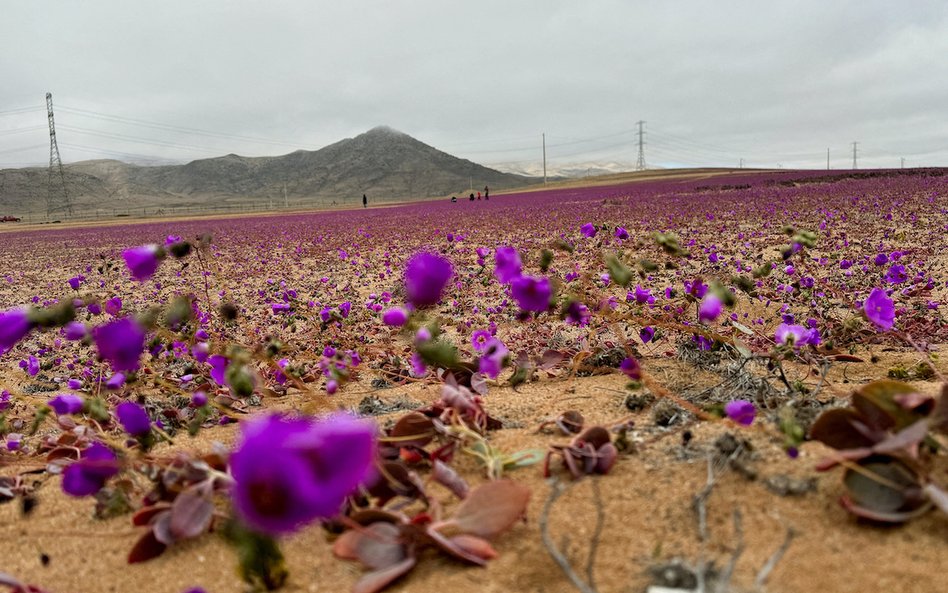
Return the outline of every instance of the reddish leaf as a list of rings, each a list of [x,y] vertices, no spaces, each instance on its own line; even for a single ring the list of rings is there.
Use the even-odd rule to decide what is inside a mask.
[[[358,560],[357,548],[360,537],[363,537],[360,531],[352,529],[345,532],[339,536],[333,544],[332,550],[334,555],[338,558],[353,561]]]
[[[930,505],[926,505],[910,511],[881,511],[865,508],[855,503],[847,496],[840,496],[840,503],[847,511],[859,517],[871,520],[885,523],[900,524],[922,515],[930,510]]]
[[[390,435],[394,440],[394,444],[401,447],[413,446],[422,447],[431,441],[435,434],[433,423],[431,419],[421,413],[415,412],[411,412],[400,418],[392,429]]]
[[[907,466],[891,457],[878,456],[863,461],[858,464],[864,471],[847,470],[844,476],[844,483],[855,505],[874,512],[883,513],[911,510],[905,508],[910,502],[910,490],[918,487],[917,477]]]
[[[413,556],[408,556],[403,560],[396,564],[391,565],[385,568],[368,573],[358,580],[353,589],[353,593],[376,593],[382,590],[394,581],[408,573],[417,563],[417,559]]]
[[[490,538],[506,530],[524,515],[531,493],[528,488],[510,480],[499,480],[486,483],[473,490],[458,508],[448,523],[457,527],[461,532],[486,538]]]
[[[876,453],[894,453],[902,450],[909,451],[914,458],[917,451],[917,445],[924,439],[928,432],[928,419],[922,419],[901,431],[874,446],[872,450]]]
[[[157,514],[152,525],[152,531],[156,539],[161,543],[167,545],[173,544],[177,539],[171,530],[171,511]]]
[[[935,504],[943,513],[948,514],[948,492],[933,484],[928,484],[922,489],[927,498]]]
[[[898,396],[916,393],[916,389],[910,385],[899,381],[889,380],[877,380],[862,386],[853,396],[853,405],[869,422],[872,427],[886,429],[895,427],[898,431],[917,420],[917,416],[903,409],[894,399]]]
[[[128,559],[128,564],[143,562],[154,558],[162,554],[168,546],[157,540],[152,530],[149,529],[135,544],[129,554]]]
[[[478,373],[473,373],[470,382],[472,391],[480,395],[486,395],[488,392],[488,386],[486,380],[482,374]]]
[[[446,487],[459,498],[463,499],[468,495],[469,487],[465,480],[452,468],[448,465],[436,459],[433,465],[432,477],[438,483]]]
[[[853,422],[860,419],[859,413],[854,410],[838,408],[825,411],[817,419],[812,426],[810,432],[810,438],[819,441],[832,448],[841,450],[865,447],[871,447],[873,442],[854,427]]]
[[[467,534],[460,534],[449,538],[454,545],[470,554],[483,558],[485,560],[490,560],[497,557],[497,553],[488,541],[479,537]]]
[[[401,531],[400,527],[391,523],[380,522],[369,525],[361,534],[362,536],[355,541],[355,553],[358,559],[369,568],[376,569],[386,568],[400,562],[407,556],[406,547],[400,540]]]
[[[132,520],[133,525],[138,526],[145,526],[151,524],[157,515],[170,509],[170,505],[162,502],[155,505],[142,508],[133,515]]]
[[[932,430],[938,431],[943,433],[948,434],[948,384],[944,384],[941,393],[936,403],[931,415]]]
[[[460,560],[469,562],[476,565],[484,566],[489,559],[494,556],[485,556],[475,552],[480,551],[485,551],[475,547],[474,551],[466,549],[463,545],[466,540],[462,540],[461,544],[456,543],[454,538],[450,538],[445,536],[435,529],[427,529],[426,534],[437,547],[446,553]],[[466,536],[484,543],[490,551],[496,554],[486,541],[475,536]]]
[[[567,357],[564,353],[554,350],[546,350],[543,354],[540,360],[538,367],[544,370],[550,369],[564,361]]]
[[[191,487],[178,495],[171,507],[170,530],[172,535],[178,539],[186,539],[196,537],[207,530],[212,519],[214,508],[212,502],[195,487]]]
[[[861,363],[865,361],[858,357],[850,355],[844,354],[838,354],[829,357],[829,359],[834,361],[841,362],[852,362]]]

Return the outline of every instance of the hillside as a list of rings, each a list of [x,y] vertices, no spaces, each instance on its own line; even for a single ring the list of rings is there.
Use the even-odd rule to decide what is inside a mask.
[[[354,203],[366,193],[372,202],[406,200],[468,192],[472,183],[475,190],[487,186],[498,190],[524,186],[536,182],[536,178],[500,172],[448,154],[391,128],[379,126],[353,138],[345,139],[315,151],[297,151],[277,157],[243,157],[235,154],[193,161],[183,165],[139,166],[112,160],[84,161],[66,166],[67,186],[74,211],[81,213],[100,211],[103,215],[146,209],[150,212],[162,208],[190,207],[196,210],[237,205],[260,207],[284,202],[298,206]],[[46,168],[0,169],[0,214],[41,217],[46,215],[48,174]]]

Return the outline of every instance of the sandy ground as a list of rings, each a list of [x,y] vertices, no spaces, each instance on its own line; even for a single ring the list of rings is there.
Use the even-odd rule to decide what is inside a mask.
[[[944,576],[939,570],[946,557],[947,517],[933,513],[902,527],[884,528],[857,522],[835,503],[842,490],[839,473],[817,474],[812,468],[825,452],[819,443],[805,443],[797,460],[788,459],[771,424],[762,421],[747,429],[724,421],[655,426],[652,407],[632,414],[637,452],[622,454],[611,474],[573,482],[552,509],[550,527],[554,540],[564,547],[579,573],[583,575],[597,516],[594,487],[599,488],[605,520],[594,562],[595,585],[600,593],[640,592],[656,582],[651,570],[677,558],[692,566],[705,562],[723,568],[742,544],[730,591],[753,591],[755,576],[792,530],[795,537],[767,581],[766,590],[785,593],[890,591],[911,593],[945,590]],[[56,592],[140,591],[178,593],[198,584],[211,593],[245,590],[236,574],[235,554],[214,534],[172,548],[161,557],[143,564],[127,565],[124,558],[141,532],[124,517],[101,522],[91,518],[92,502],[69,499],[59,491],[58,478],[52,478],[38,490],[39,506],[26,518],[15,504],[0,505],[0,537],[5,543],[0,569]],[[539,531],[540,517],[552,488],[537,466],[514,471],[509,476],[533,489],[528,518],[494,541],[500,556],[485,568],[470,567],[431,554],[411,574],[389,590],[394,592],[453,593],[524,591],[550,593],[575,590],[544,548]],[[487,398],[488,411],[516,426],[491,433],[491,443],[507,452],[565,442],[567,438],[536,430],[540,422],[570,408],[584,413],[588,424],[609,424],[627,416],[623,376],[613,374],[581,378],[547,378],[518,388],[493,388]],[[284,542],[291,576],[286,592],[348,591],[361,573],[361,567],[334,559],[322,530],[314,526]],[[707,541],[701,542],[692,500],[707,482],[707,460],[717,438],[728,432],[750,441],[754,450],[748,464],[757,475],[755,480],[732,470],[721,473],[707,501]],[[351,384],[329,401],[298,393],[264,401],[267,407],[279,409],[356,405],[369,391],[387,402],[405,398],[425,404],[435,398],[437,387],[418,384],[373,391],[363,382]],[[645,361],[655,377],[673,391],[713,379],[671,359]],[[798,496],[779,496],[765,485],[774,475],[813,481],[814,490]],[[179,446],[207,449],[212,441],[231,442],[236,434],[234,426],[203,431],[196,440],[180,437]],[[854,386],[878,375],[878,365],[851,365],[846,374]],[[461,457],[456,465],[473,485],[485,478],[475,461]],[[890,353],[879,365],[914,359],[913,353]],[[943,456],[934,476],[948,482],[948,464]],[[435,484],[430,489],[448,504],[452,496]],[[919,389],[934,394],[938,385],[920,382]],[[741,516],[742,537],[735,532],[734,513]],[[694,437],[683,446],[685,431]],[[565,472],[554,474],[569,483]]]

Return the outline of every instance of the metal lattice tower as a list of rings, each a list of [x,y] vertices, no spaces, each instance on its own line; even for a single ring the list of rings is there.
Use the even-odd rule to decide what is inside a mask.
[[[638,127],[638,155],[635,169],[638,171],[646,170],[647,166],[645,158],[644,145],[645,145],[644,138],[644,129],[645,121],[641,120],[635,123]]]
[[[48,175],[47,216],[51,216],[53,211],[61,209],[68,215],[72,215],[73,211],[68,195],[63,168],[56,138],[52,98],[51,93],[47,93],[46,98],[48,122],[50,135],[50,155]]]

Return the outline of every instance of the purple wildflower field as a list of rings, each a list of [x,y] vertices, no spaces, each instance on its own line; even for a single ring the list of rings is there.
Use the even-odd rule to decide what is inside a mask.
[[[667,584],[652,570],[684,556],[698,575],[701,553],[738,569],[699,575],[747,591],[770,578],[774,591],[812,591],[815,558],[829,558],[837,585],[856,579],[846,554],[855,547],[887,567],[915,557],[891,591],[936,578],[923,569],[941,545],[948,514],[948,389],[944,386],[947,294],[948,175],[937,169],[901,171],[741,173],[493,195],[485,202],[426,202],[362,210],[8,231],[0,234],[0,481],[1,533],[24,544],[10,564],[0,562],[0,582],[17,591],[101,591],[62,553],[47,570],[34,559],[52,529],[93,543],[130,567],[109,577],[114,586],[132,586],[126,579],[167,579],[165,590],[278,590],[433,591],[474,572],[494,589],[624,591]],[[224,568],[168,576],[199,556]],[[820,546],[837,530],[846,538],[836,557]],[[887,552],[881,538],[898,533],[909,552]],[[724,504],[722,490],[746,504],[745,517]],[[766,513],[753,508],[779,508],[785,519],[764,527]],[[58,523],[65,512],[85,528]],[[746,534],[750,560],[738,562]],[[638,534],[619,533],[625,522],[638,526]],[[765,483],[786,480],[783,495]],[[96,530],[124,536],[95,539]]]

